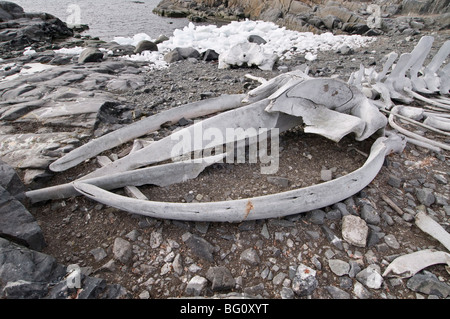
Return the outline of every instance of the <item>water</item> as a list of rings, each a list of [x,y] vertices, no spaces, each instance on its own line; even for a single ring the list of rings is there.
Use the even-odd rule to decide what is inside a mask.
[[[90,29],[84,33],[106,41],[111,40],[116,36],[129,37],[139,33],[147,33],[151,38],[156,38],[162,34],[170,37],[175,29],[181,29],[189,24],[189,20],[182,18],[162,18],[151,11],[156,7],[160,0],[142,0],[138,1],[126,0],[81,0],[77,1],[73,0],[11,0],[23,7],[25,12],[45,12],[53,15],[70,24],[80,23],[89,25]]]

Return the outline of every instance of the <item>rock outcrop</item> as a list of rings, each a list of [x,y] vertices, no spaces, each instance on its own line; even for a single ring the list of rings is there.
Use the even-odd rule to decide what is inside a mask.
[[[293,30],[318,33],[331,31],[339,33],[377,35],[383,32],[396,32],[398,28],[393,28],[392,18],[396,15],[406,15],[410,18],[415,17],[422,19],[423,27],[443,29],[449,26],[450,5],[448,0],[406,0],[388,1],[384,0],[364,1],[346,1],[338,0],[334,1],[284,0],[278,0],[269,2],[261,0],[232,0],[228,1],[218,0],[196,0],[192,1],[178,0],[162,0],[154,10],[156,14],[169,17],[187,17],[193,21],[220,20],[238,20],[246,18],[254,20],[270,21]],[[376,18],[377,26],[372,26],[369,22]],[[434,15],[425,19],[422,15]]]

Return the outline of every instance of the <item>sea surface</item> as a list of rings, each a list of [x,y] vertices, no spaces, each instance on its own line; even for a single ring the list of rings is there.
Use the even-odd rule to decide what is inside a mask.
[[[189,24],[188,20],[184,18],[163,18],[151,12],[158,4],[160,0],[142,0],[138,1],[126,0],[81,0],[77,1],[73,0],[9,0],[23,7],[25,12],[44,12],[52,14],[68,24],[87,24],[90,29],[82,34],[88,34],[106,41],[111,40],[116,36],[125,37],[131,37],[136,34],[145,33],[151,37],[156,38],[162,34],[170,37],[175,29],[181,29]]]

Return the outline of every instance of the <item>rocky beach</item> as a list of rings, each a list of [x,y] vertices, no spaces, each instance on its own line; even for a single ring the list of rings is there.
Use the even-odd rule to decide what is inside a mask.
[[[129,213],[79,196],[33,203],[24,195],[28,191],[71,182],[130,153],[135,145],[129,141],[63,172],[53,172],[48,168],[53,162],[89,141],[151,116],[192,102],[203,101],[227,94],[245,94],[259,86],[258,78],[270,79],[296,69],[308,70],[310,76],[316,78],[332,77],[346,81],[362,66],[382,69],[385,56],[393,51],[399,54],[411,52],[423,36],[434,37],[429,61],[450,37],[449,7],[419,7],[420,1],[399,1],[395,8],[384,1],[371,1],[382,8],[380,28],[367,26],[367,2],[344,9],[353,14],[346,19],[335,8],[337,3],[292,2],[280,25],[291,27],[295,15],[296,30],[339,35],[356,35],[374,38],[360,47],[318,51],[311,58],[292,47],[290,58],[278,59],[270,70],[247,66],[219,68],[219,54],[210,49],[200,52],[194,48],[177,48],[163,55],[166,68],[150,61],[129,58],[144,52],[156,52],[172,35],[167,34],[154,41],[144,40],[135,46],[89,37],[88,25],[70,29],[62,20],[45,13],[31,14],[11,2],[0,2],[0,299],[161,299],[184,298],[228,299],[241,298],[282,299],[448,299],[450,295],[449,247],[418,227],[418,219],[426,213],[448,235],[450,228],[450,154],[448,150],[435,151],[408,143],[402,153],[388,155],[375,179],[361,191],[345,200],[326,207],[281,218],[243,221],[239,223],[198,222],[157,219]],[[357,142],[350,134],[337,143],[320,136],[292,129],[282,135],[280,146],[280,167],[275,175],[262,175],[257,164],[214,164],[194,179],[164,187],[145,185],[137,190],[151,200],[184,203],[198,203],[233,200],[271,194],[322,183],[355,171],[367,161],[374,138]],[[208,8],[191,4],[189,11],[178,2],[162,1],[158,12],[180,12],[194,20],[254,18],[251,14],[233,7],[219,16],[208,15]],[[443,259],[409,275],[386,273],[389,265],[400,256],[416,253],[441,252]],[[178,119],[141,138],[144,143],[157,141],[197,121],[181,114]],[[405,122],[404,126],[420,135],[450,144],[449,137]],[[273,10],[260,15],[268,21],[280,23],[281,16]],[[424,106],[424,102],[415,100],[411,106]],[[78,49],[78,54],[63,52]]]

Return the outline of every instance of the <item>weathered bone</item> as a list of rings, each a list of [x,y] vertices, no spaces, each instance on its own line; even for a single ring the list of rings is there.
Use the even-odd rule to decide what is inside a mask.
[[[450,251],[450,234],[438,223],[430,217],[424,212],[419,212],[415,217],[415,224],[423,231],[430,235],[437,240],[442,244]]]
[[[439,264],[446,264],[450,267],[450,254],[445,252],[430,249],[426,249],[398,257],[391,262],[384,272],[382,276],[395,275],[402,278],[406,278],[414,276],[418,272],[432,265]]]
[[[444,43],[438,52],[424,70],[424,74],[423,78],[429,91],[434,92],[439,92],[441,86],[442,88],[442,84],[440,80],[444,80],[445,77],[449,78],[449,72],[442,74],[438,74],[439,69],[447,57],[450,53],[450,40]],[[441,94],[448,94],[448,88],[446,93],[441,91]]]
[[[133,139],[144,135],[159,129],[162,124],[169,122],[174,123],[178,121],[183,117],[187,119],[203,116],[241,106],[241,101],[246,95],[242,94],[234,95],[223,95],[219,97],[183,105],[157,114],[144,119],[107,134],[91,141],[79,147],[52,163],[49,167],[52,171],[57,172],[63,171],[75,166],[92,157],[96,156],[102,152],[122,144]]]
[[[84,182],[101,187],[107,190],[121,188],[127,186],[140,186],[150,184],[161,186],[166,186],[185,181],[189,179],[195,178],[207,167],[217,162],[222,161],[226,154],[220,154],[198,161],[199,160],[178,162],[161,165],[120,173],[107,175],[96,178],[85,179]],[[60,185],[29,191],[25,193],[32,203],[53,199],[61,199],[80,195],[75,191],[72,183],[68,183]]]
[[[382,166],[386,155],[393,151],[401,152],[405,146],[404,142],[395,134],[388,138],[384,137],[378,138],[372,146],[370,156],[362,167],[349,174],[328,182],[285,192],[264,196],[239,200],[205,203],[175,203],[144,201],[118,195],[82,181],[73,182],[75,189],[87,197],[107,205],[136,214],[158,218],[193,221],[228,222],[241,222],[245,220],[250,220],[280,217],[312,210],[318,208],[324,207],[343,200],[356,193],[366,186],[375,178]]]

